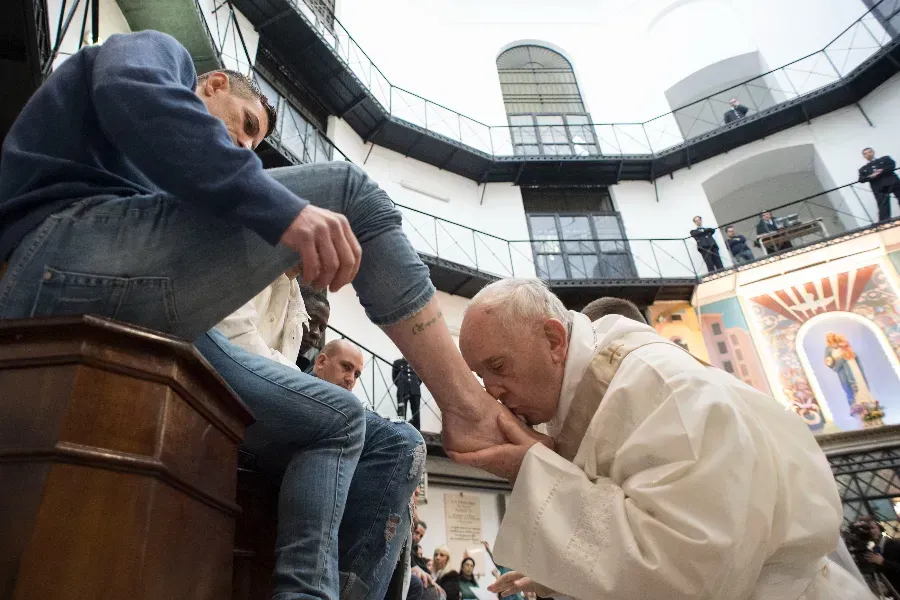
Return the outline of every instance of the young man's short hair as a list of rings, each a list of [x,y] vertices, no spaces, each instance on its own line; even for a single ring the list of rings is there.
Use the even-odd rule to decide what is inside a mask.
[[[269,136],[274,130],[277,119],[277,111],[255,81],[251,78],[233,70],[227,69],[221,69],[204,73],[198,76],[198,84],[201,84],[207,80],[211,74],[218,72],[225,74],[236,94],[251,97],[259,100],[263,106],[267,116],[268,126],[265,136]]]
[[[870,147],[866,147],[862,149],[861,153],[865,153],[868,150],[872,150],[874,153],[874,149]]]
[[[324,289],[317,289],[310,286],[305,286],[301,285],[300,290],[305,304],[309,305],[318,303],[330,308],[330,304],[327,297],[327,291]]]
[[[642,323],[647,323],[646,319],[638,307],[630,301],[624,299],[613,297],[602,297],[588,304],[581,312],[587,316],[593,322],[607,315],[614,314],[620,315]]]

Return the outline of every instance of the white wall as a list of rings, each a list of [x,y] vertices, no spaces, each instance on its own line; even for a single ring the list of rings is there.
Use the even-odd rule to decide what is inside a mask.
[[[813,171],[803,171],[794,173],[787,173],[764,179],[742,187],[723,197],[712,200],[712,207],[718,222],[727,223],[753,215],[750,219],[755,219],[758,213],[782,203],[777,198],[803,198],[824,192],[824,188]],[[805,210],[800,218],[810,217]]]
[[[460,490],[444,486],[428,485],[428,504],[418,506],[419,517],[427,523],[427,532],[421,544],[425,557],[432,557],[435,549],[447,543],[447,535],[444,504],[445,494],[459,494]],[[467,495],[474,495],[480,498],[482,537],[493,545],[499,529],[501,519],[497,499],[503,492],[481,492],[468,490],[461,491]],[[484,565],[488,565],[485,571],[486,577],[479,580],[479,585],[483,587],[495,580],[490,574],[492,566],[489,558],[485,560],[486,556],[479,543],[471,547],[470,552],[476,560],[477,569],[482,570]],[[451,556],[452,567],[458,570],[463,556]]]
[[[507,43],[525,39],[543,40],[561,48],[572,58],[586,103],[596,122],[643,121],[668,111],[664,89],[691,71],[684,71],[668,81],[661,76],[667,56],[675,52],[684,65],[701,66],[741,52],[758,49],[768,65],[774,68],[819,49],[867,10],[860,0],[761,0],[757,2],[733,2],[720,12],[737,15],[726,25],[709,12],[699,11],[679,36],[656,36],[657,44],[650,37],[650,24],[674,0],[653,0],[598,2],[591,0],[560,0],[551,3],[514,0],[386,0],[371,2],[364,0],[340,0],[337,17],[392,83],[492,126],[506,123],[495,63],[496,56]]]

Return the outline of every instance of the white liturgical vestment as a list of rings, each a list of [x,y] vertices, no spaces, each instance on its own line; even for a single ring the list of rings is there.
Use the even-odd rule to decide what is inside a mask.
[[[575,312],[559,406],[547,429],[557,442],[557,453],[536,444],[524,458],[495,546],[497,563],[521,572],[561,595],[584,600],[799,600],[868,600],[872,597],[865,586],[824,557],[836,549],[843,511],[829,465],[803,420],[776,401],[720,370],[709,367],[658,335],[647,325],[613,314],[591,324],[585,316]]]

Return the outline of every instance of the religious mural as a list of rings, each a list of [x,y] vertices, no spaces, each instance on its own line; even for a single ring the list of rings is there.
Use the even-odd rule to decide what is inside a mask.
[[[658,301],[648,308],[650,323],[656,330],[658,334],[677,344],[699,359],[708,362],[709,358],[704,342],[699,321],[695,311],[688,301]]]
[[[779,384],[792,408],[803,417],[814,431],[844,430],[878,426],[885,423],[900,423],[900,300],[889,278],[879,265],[873,264],[767,293],[751,298],[752,316],[761,333],[773,365],[777,368]]]
[[[748,325],[738,300],[732,297],[701,306],[699,317],[703,339],[707,350],[710,364],[729,372],[749,385],[767,394],[771,393],[763,367],[749,331]]]

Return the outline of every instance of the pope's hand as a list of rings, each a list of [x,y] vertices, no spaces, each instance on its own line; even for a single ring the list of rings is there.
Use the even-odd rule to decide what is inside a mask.
[[[534,593],[541,597],[549,597],[557,595],[557,593],[544,586],[536,583],[529,577],[525,577],[521,572],[511,571],[503,575],[487,588],[490,592],[497,593],[502,597],[506,597],[518,593]]]
[[[500,477],[506,478],[513,484],[526,454],[535,444],[542,443],[551,448],[553,444],[551,438],[528,429],[506,409],[497,414],[497,423],[500,432],[505,438],[505,442],[488,448],[471,452],[461,452],[448,451],[450,458],[458,462],[480,468]]]
[[[481,403],[476,412],[452,412],[448,410],[442,412],[442,443],[445,450],[460,453],[468,453],[483,449],[502,443],[506,440],[498,426],[498,417],[501,413],[509,411],[483,389],[479,391]]]

